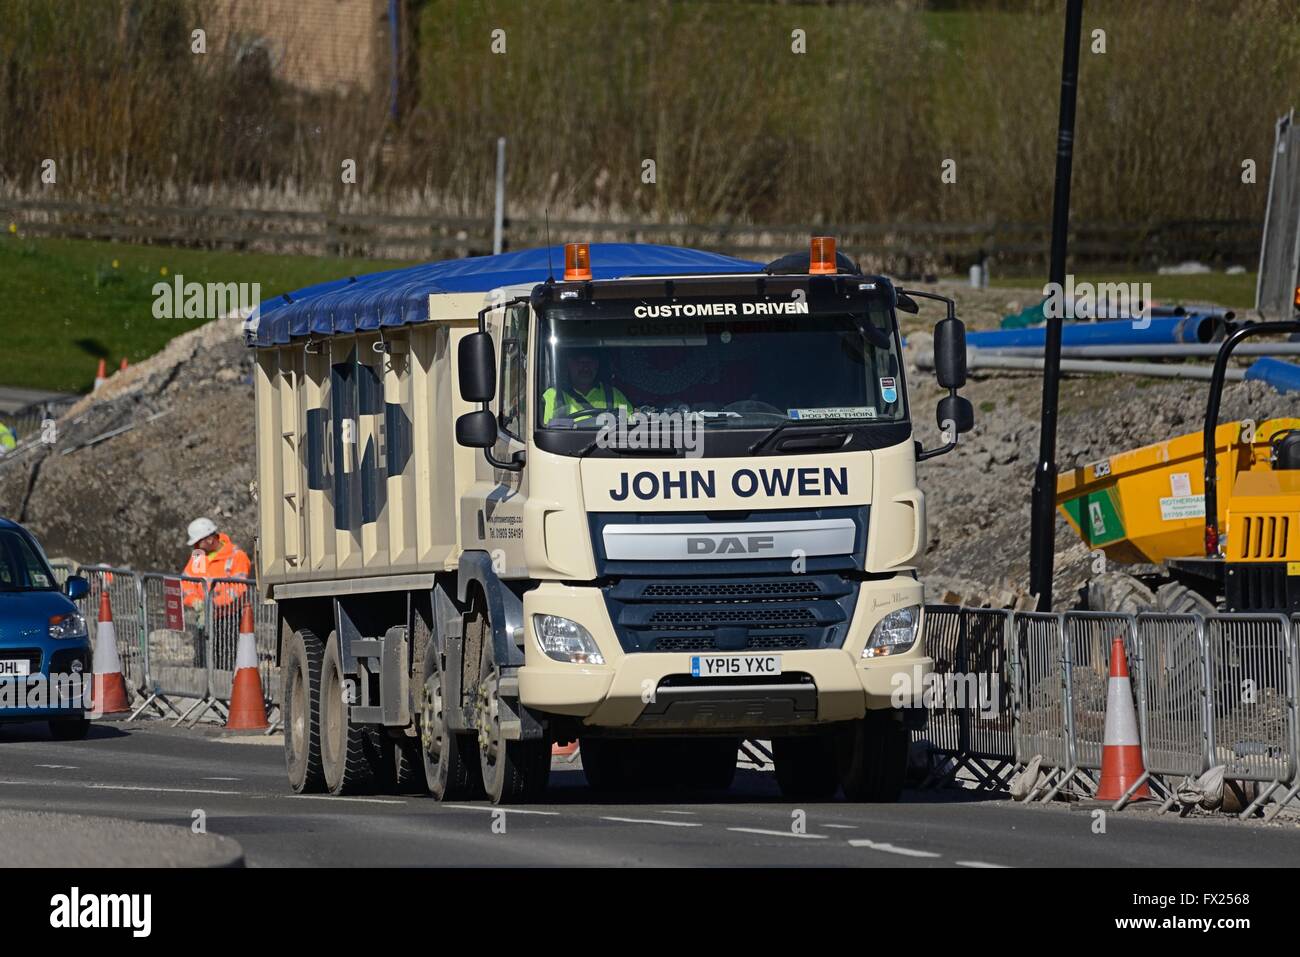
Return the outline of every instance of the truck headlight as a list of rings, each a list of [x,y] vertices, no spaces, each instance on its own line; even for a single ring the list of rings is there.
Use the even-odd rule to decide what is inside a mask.
[[[604,659],[590,633],[580,624],[564,617],[536,613],[533,617],[536,637],[541,650],[550,658],[567,663],[604,664]]]
[[[897,609],[889,613],[876,624],[864,649],[862,657],[871,658],[903,653],[910,649],[915,642],[921,611],[919,604]]]
[[[87,628],[84,616],[76,612],[54,616],[49,619],[48,628],[48,636],[52,639],[74,639],[87,637]]]

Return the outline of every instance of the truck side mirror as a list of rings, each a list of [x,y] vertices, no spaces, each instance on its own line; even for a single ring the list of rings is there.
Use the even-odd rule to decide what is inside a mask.
[[[494,350],[490,335],[485,331],[470,333],[461,340],[458,350],[458,373],[461,396],[467,402],[489,402],[495,397],[496,369]],[[458,419],[457,432],[459,442],[460,423]]]
[[[958,318],[946,318],[936,324],[933,341],[935,371],[939,385],[945,389],[959,389],[965,384],[967,371],[966,354],[966,340],[964,324]]]
[[[87,579],[78,575],[72,575],[64,582],[63,589],[64,594],[72,601],[77,601],[86,597],[89,593],[89,583]]]
[[[458,444],[466,447],[488,449],[496,443],[498,430],[496,418],[489,410],[481,409],[458,416],[455,425],[455,437]]]
[[[953,394],[943,397],[940,401],[937,408],[936,419],[940,429],[945,429],[950,422],[958,434],[970,432],[974,425],[973,407],[970,401],[964,397]]]

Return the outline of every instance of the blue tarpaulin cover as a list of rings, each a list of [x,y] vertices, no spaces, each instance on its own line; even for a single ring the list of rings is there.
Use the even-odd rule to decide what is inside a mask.
[[[564,248],[556,245],[548,251],[546,247],[488,256],[442,261],[322,283],[265,301],[245,325],[245,342],[251,346],[276,346],[307,335],[327,336],[423,322],[428,320],[428,296],[432,293],[488,292],[499,287],[545,281],[553,268],[557,280],[563,276]],[[610,279],[631,276],[751,273],[763,270],[762,264],[709,252],[652,244],[597,243],[589,245],[593,279]]]

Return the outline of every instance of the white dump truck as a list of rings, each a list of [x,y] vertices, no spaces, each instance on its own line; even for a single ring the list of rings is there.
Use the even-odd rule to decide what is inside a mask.
[[[949,450],[972,422],[971,404],[956,393],[965,378],[964,331],[951,302],[934,332],[944,446],[924,451],[913,435],[895,310],[917,311],[916,296],[859,270],[821,237],[808,251],[764,265],[709,253],[654,245],[580,244],[448,262],[332,282],[265,302],[245,327],[256,356],[260,590],[277,605],[287,772],[295,792],[427,788],[439,799],[537,800],[549,778],[553,745],[577,742],[587,781],[597,789],[730,786],[743,738],[771,739],[779,787],[789,796],[893,801],[901,790],[910,730],[924,720],[920,686],[931,665],[919,640],[923,601],[914,565],[926,541],[924,497],[916,482],[916,461]]]

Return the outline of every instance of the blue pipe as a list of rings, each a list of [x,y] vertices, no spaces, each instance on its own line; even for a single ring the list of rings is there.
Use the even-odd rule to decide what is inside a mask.
[[[1245,375],[1246,381],[1264,381],[1283,394],[1294,391],[1300,391],[1300,366],[1278,359],[1265,357],[1258,360],[1247,368]]]
[[[1062,346],[1180,343],[1208,343],[1222,337],[1226,323],[1221,316],[1195,314],[1168,318],[1149,318],[1144,326],[1133,320],[1067,323],[1062,327]],[[967,344],[977,348],[1044,347],[1045,326],[1027,328],[972,332],[967,333]]]

